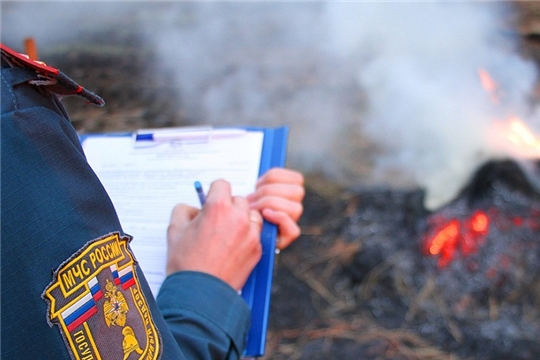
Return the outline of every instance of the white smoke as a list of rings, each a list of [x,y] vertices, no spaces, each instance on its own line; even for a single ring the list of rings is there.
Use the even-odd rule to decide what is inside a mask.
[[[214,125],[228,125],[232,124],[262,126],[289,125],[291,130],[289,153],[290,164],[305,171],[320,170],[328,174],[339,174],[342,167],[338,154],[343,145],[336,142],[347,124],[347,105],[346,87],[357,86],[353,75],[334,67],[334,56],[327,53],[324,45],[328,40],[328,28],[324,23],[325,5],[320,3],[206,3],[182,5],[181,10],[169,12],[167,20],[161,23],[161,29],[150,34],[149,40],[158,46],[163,57],[163,66],[173,70],[183,108],[188,117],[197,121]]]
[[[361,130],[372,140],[382,145],[384,150],[375,160],[376,175],[397,174],[408,177],[427,189],[427,207],[437,207],[452,199],[480,164],[489,159],[508,155],[493,147],[487,136],[494,120],[501,120],[512,114],[524,116],[532,120],[527,102],[533,91],[537,78],[534,64],[523,60],[516,52],[515,39],[506,34],[503,21],[508,20],[508,10],[504,4],[478,3],[417,2],[413,3],[380,3],[345,5],[332,4],[328,7],[333,18],[336,52],[340,48],[344,57],[360,52],[365,60],[359,68],[357,74],[361,86],[368,93],[369,109]],[[478,73],[479,68],[487,69],[504,92],[501,104],[495,104],[481,85]]]
[[[60,43],[94,28],[118,27],[118,31],[137,31],[160,53],[158,64],[152,64],[151,71],[166,71],[173,75],[169,80],[176,86],[180,111],[193,122],[218,125],[290,126],[289,165],[304,171],[318,171],[346,185],[422,186],[427,189],[427,206],[436,207],[451,199],[481,163],[491,158],[505,155],[494,149],[486,136],[493,120],[515,113],[540,131],[539,112],[531,111],[527,100],[537,79],[535,67],[521,58],[515,49],[516,41],[505,22],[508,18],[508,4],[488,2],[261,2],[172,2],[10,3],[9,8],[2,3],[2,29],[22,36],[34,35],[42,46]],[[480,68],[486,69],[505,92],[501,103],[496,105],[481,87],[478,74]]]

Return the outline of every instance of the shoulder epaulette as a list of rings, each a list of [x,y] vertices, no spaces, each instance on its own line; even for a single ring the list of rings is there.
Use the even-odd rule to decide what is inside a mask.
[[[103,99],[97,95],[81,86],[59,70],[55,68],[48,66],[43,62],[32,60],[25,56],[9,48],[0,43],[1,55],[3,60],[12,67],[20,67],[30,69],[36,72],[40,79],[30,81],[30,83],[37,86],[43,87],[48,91],[59,96],[75,95],[83,97],[91,103],[102,107],[105,103]]]

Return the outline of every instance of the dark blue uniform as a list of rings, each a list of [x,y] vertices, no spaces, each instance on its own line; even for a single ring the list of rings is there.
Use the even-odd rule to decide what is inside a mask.
[[[219,280],[206,274],[191,272],[176,273],[166,279],[156,300],[152,296],[143,274],[129,248],[130,237],[125,235],[108,195],[87,163],[78,138],[58,97],[48,90],[35,69],[16,66],[3,58],[1,80],[1,274],[2,278],[1,305],[2,359],[119,359],[238,359],[242,352],[249,322],[249,308],[231,287]]]

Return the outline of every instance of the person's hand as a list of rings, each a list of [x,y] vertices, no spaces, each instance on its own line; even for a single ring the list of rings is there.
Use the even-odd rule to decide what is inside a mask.
[[[289,169],[277,168],[273,168],[267,172],[258,180],[255,192],[247,196],[247,198],[252,208],[260,211],[266,220],[277,225],[279,232],[279,236],[277,246],[280,250],[285,248],[291,244],[301,233],[300,228],[297,223],[303,211],[302,201],[305,195],[304,182],[304,176],[300,173]]]
[[[241,289],[252,270],[258,262],[262,253],[262,247],[260,241],[260,235],[262,224],[262,218],[259,211],[251,209],[248,200],[242,197],[232,197],[230,184],[223,180],[218,180],[212,183],[207,195],[206,203],[201,210],[185,205],[177,205],[173,210],[167,233],[168,247],[166,271],[168,275],[178,271],[184,271],[189,270],[203,272],[214,276],[224,281],[236,290]]]

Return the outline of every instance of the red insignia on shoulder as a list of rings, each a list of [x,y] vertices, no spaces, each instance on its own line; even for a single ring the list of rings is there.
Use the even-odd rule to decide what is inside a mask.
[[[49,92],[58,95],[77,95],[82,97],[91,103],[102,107],[105,103],[103,99],[97,95],[81,86],[66,75],[57,69],[47,65],[42,62],[32,60],[0,43],[0,52],[3,60],[7,62],[12,67],[20,67],[34,70],[39,77],[39,80],[34,80],[29,83],[43,88]]]
[[[48,304],[47,320],[50,326],[57,325],[60,329],[72,358],[77,360],[92,359],[157,359],[161,357],[162,347],[161,339],[148,307],[145,296],[141,290],[135,269],[137,263],[128,247],[131,238],[115,232],[89,242],[76,253],[59,266],[53,275],[53,279],[41,296]]]

